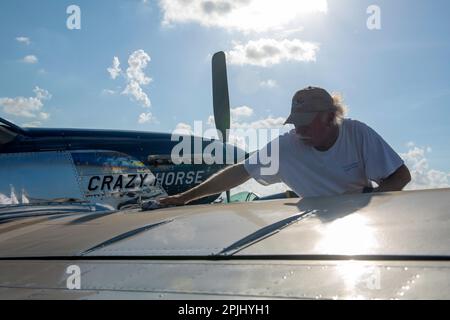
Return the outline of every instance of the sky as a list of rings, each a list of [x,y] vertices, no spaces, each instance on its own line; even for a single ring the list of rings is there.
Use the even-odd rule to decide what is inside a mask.
[[[211,56],[218,51],[226,52],[233,127],[250,128],[280,128],[289,113],[291,99],[296,90],[311,85],[320,86],[331,92],[340,92],[349,110],[347,116],[364,122],[377,131],[405,160],[414,177],[408,188],[415,189],[450,186],[450,149],[447,141],[450,136],[450,38],[450,1],[370,0],[153,0],[37,1],[5,0],[0,2],[0,116],[22,126],[117,129],[159,132],[172,132],[175,128],[191,131],[195,121],[203,121],[207,127],[212,113],[211,78]],[[71,9],[71,5],[79,7],[79,15]],[[254,186],[262,194],[262,186]]]

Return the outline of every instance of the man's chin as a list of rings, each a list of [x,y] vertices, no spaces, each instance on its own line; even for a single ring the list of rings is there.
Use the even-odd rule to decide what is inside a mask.
[[[310,139],[299,139],[306,145],[311,146],[313,145],[313,141]]]

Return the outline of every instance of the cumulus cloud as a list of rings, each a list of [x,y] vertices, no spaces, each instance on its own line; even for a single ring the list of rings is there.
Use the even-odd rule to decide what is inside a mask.
[[[247,122],[240,122],[233,120],[232,116],[231,121],[228,142],[238,147],[247,151],[253,151],[260,148],[280,134],[284,132],[284,123],[286,119],[282,117],[278,117],[268,116],[269,117]],[[210,128],[214,128],[214,116],[210,115],[206,121]],[[255,136],[249,136],[249,130],[254,132]],[[217,133],[212,137],[217,139]],[[251,140],[256,137],[257,141]],[[261,132],[258,130],[263,130],[266,132]]]
[[[240,135],[233,132],[233,130],[230,130],[229,136],[227,142],[232,145],[236,146],[243,150],[246,150],[247,146],[247,143],[246,138]]]
[[[267,67],[289,61],[296,61],[305,62],[316,61],[316,54],[319,49],[319,45],[311,42],[307,42],[296,39],[290,40],[286,39],[282,40],[270,39],[261,39],[257,40],[251,40],[245,44],[235,43],[233,49],[227,52],[227,59],[230,64],[239,65],[250,65],[262,67]]]
[[[120,62],[118,58],[119,57],[114,56],[113,60],[113,64],[111,67],[107,68],[107,72],[108,71],[110,75],[113,80],[117,78],[120,74],[121,70],[120,66]]]
[[[141,124],[151,122],[155,120],[155,119],[152,114],[153,113],[147,112],[149,113],[141,113],[139,116],[138,123]]]
[[[30,64],[34,64],[38,62],[38,58],[34,55],[29,55],[25,56],[22,60],[22,62]]]
[[[22,36],[18,37],[16,37],[16,41],[20,42],[18,43],[22,43],[28,45],[32,42],[31,41],[30,38]]]
[[[231,121],[230,125],[231,129],[264,129],[279,128],[283,126],[286,118],[282,117],[277,117],[269,116],[265,118],[253,121],[247,122],[238,122],[238,120],[242,120],[242,118],[253,116],[254,112],[252,108],[247,106],[241,106],[243,107],[232,108],[230,109],[231,117]],[[210,115],[207,120],[207,124],[210,126],[214,126],[215,124],[213,115]]]
[[[152,80],[151,78],[145,75],[144,71],[151,59],[149,55],[143,50],[141,49],[133,52],[128,59],[128,67],[125,73],[122,73],[120,66],[120,62],[118,57],[113,57],[113,65],[107,69],[112,79],[116,79],[120,74],[126,81],[126,86],[121,94],[127,95],[139,103],[144,107],[151,107],[151,102],[147,94],[143,90],[141,86],[149,84]]]
[[[203,26],[224,28],[228,30],[236,30],[246,32],[262,32],[272,30],[280,30],[288,26],[295,28],[299,28],[298,23],[300,17],[305,14],[314,13],[326,13],[328,8],[326,0],[279,0],[277,1],[269,0],[160,0],[159,3],[164,16],[162,24],[171,25],[185,23],[197,23]]]
[[[280,30],[278,34],[282,37],[288,37],[294,35],[294,34],[302,32],[304,29],[304,27],[296,27],[298,28],[286,29]]]
[[[231,118],[230,129],[228,132],[228,138],[227,142],[249,152],[262,148],[267,143],[286,131],[284,126],[285,118],[269,116],[252,121],[247,118],[254,117],[254,109],[248,106],[239,106],[241,107],[231,108]],[[209,139],[218,139],[218,134],[215,125],[214,116],[210,115],[206,120],[206,126],[203,122],[200,126],[194,125],[194,131],[190,125],[183,123],[179,123],[175,129],[175,133],[182,134],[194,134],[197,136],[202,136]]]
[[[173,132],[174,133],[179,134],[192,135],[193,133],[192,128],[189,124],[183,123],[178,123],[176,126],[176,127]]]
[[[231,117],[233,120],[237,120],[242,118],[249,117],[253,115],[253,109],[247,106],[240,106],[242,107],[231,108],[230,111]]]
[[[38,115],[39,118],[43,120],[47,120],[50,116],[50,114],[45,112],[40,112]]]
[[[261,81],[259,85],[264,88],[273,88],[278,86],[277,82],[275,80],[269,79],[267,80],[265,80]]]
[[[24,117],[36,117],[36,111],[40,110],[43,105],[41,101],[35,97],[28,97],[30,98],[22,97],[11,98],[5,97],[7,98],[0,98],[0,105],[2,105],[4,109],[3,109],[5,113],[17,116]]]
[[[47,100],[51,99],[52,96],[47,90],[39,88],[37,85],[33,91],[38,99],[41,100]]]
[[[5,113],[16,116],[20,117],[31,118],[37,118],[43,120],[48,119],[50,115],[47,113],[42,111],[43,105],[43,100],[50,100],[52,96],[48,91],[40,88],[36,86],[33,91],[36,97],[20,97],[10,98],[8,97],[0,98],[0,106],[2,106]]]
[[[286,120],[286,118],[280,117],[275,117],[269,116],[269,117],[261,119],[251,122],[232,122],[231,126],[232,128],[241,129],[272,129],[279,128],[283,127],[284,123]]]
[[[129,66],[126,71],[127,77],[129,79],[137,82],[143,85],[148,84],[151,80],[151,78],[147,77],[143,71],[147,66],[147,65],[151,60],[150,56],[142,49],[134,52],[129,56],[128,62]]]
[[[405,153],[400,154],[411,173],[411,182],[407,185],[405,189],[410,190],[440,188],[450,187],[450,173],[444,172],[430,168],[427,157],[426,158],[427,153],[431,153],[431,147],[418,147],[413,142],[409,142],[407,145],[410,149]]]
[[[265,67],[278,64],[287,61],[293,61],[306,62],[315,61],[317,52],[319,49],[319,45],[311,42],[307,42],[296,39],[290,40],[286,39],[282,40],[270,39],[261,39],[257,40],[252,40],[245,44],[235,43],[233,49],[227,52],[227,58],[230,64],[239,65],[251,65]]]
[[[129,81],[126,87],[122,92],[122,94],[131,96],[132,98],[138,102],[140,102],[143,107],[150,107],[151,105],[150,99],[149,99],[147,95],[143,90],[138,82],[134,81]]]

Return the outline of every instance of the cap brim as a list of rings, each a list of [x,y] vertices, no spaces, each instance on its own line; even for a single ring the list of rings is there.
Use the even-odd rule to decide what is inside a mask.
[[[297,126],[301,126],[308,125],[313,121],[318,112],[304,112],[300,113],[291,113],[287,119],[284,124],[293,124]]]

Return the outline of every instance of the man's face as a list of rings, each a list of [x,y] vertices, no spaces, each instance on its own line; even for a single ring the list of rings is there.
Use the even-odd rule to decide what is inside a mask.
[[[299,135],[301,140],[307,145],[315,147],[321,147],[327,142],[329,138],[330,130],[327,119],[328,119],[327,114],[322,113],[318,113],[311,123],[308,125],[299,126],[295,126],[296,133]]]

